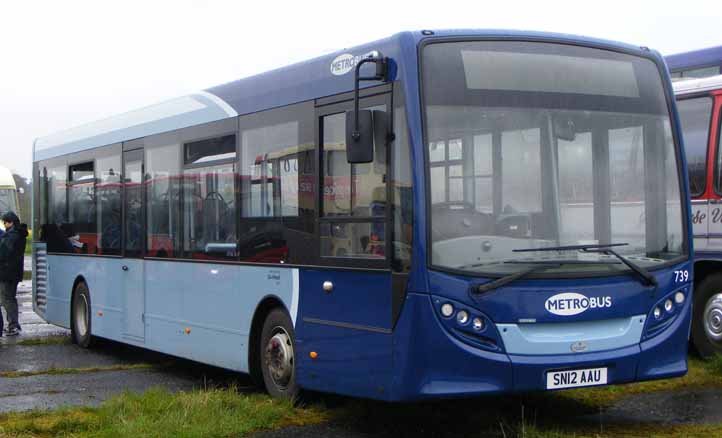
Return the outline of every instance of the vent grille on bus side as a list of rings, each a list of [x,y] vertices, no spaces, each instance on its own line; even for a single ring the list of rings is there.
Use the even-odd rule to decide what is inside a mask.
[[[33,270],[33,278],[35,293],[35,302],[37,309],[45,313],[47,298],[48,272],[47,267],[47,251],[43,248],[36,247]]]

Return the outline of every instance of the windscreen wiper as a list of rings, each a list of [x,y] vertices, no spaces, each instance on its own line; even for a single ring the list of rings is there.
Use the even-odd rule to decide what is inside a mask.
[[[625,257],[613,250],[612,247],[625,246],[629,243],[611,243],[609,244],[570,245],[564,246],[537,248],[532,248],[514,249],[513,252],[525,252],[548,251],[579,250],[589,253],[598,253],[615,256],[642,280],[642,284],[648,286],[657,286],[657,281],[655,277],[650,274],[647,270],[631,261]]]
[[[473,291],[474,293],[481,294],[495,289],[515,281],[535,272],[540,271],[554,267],[559,267],[563,263],[555,262],[556,263],[537,264],[527,269],[508,275],[487,283],[477,286]]]
[[[581,250],[585,252],[606,254],[615,256],[617,258],[634,272],[638,275],[644,285],[657,287],[658,283],[655,277],[650,274],[646,269],[634,263],[630,260],[610,248],[599,248],[601,249]]]
[[[612,243],[608,244],[587,244],[571,245],[551,247],[533,248],[513,249],[512,252],[536,252],[553,251],[576,250],[580,250],[587,251],[591,249],[607,248],[612,247],[623,246],[627,246],[629,243]]]
[[[528,269],[504,276],[496,280],[478,286],[472,291],[475,293],[484,293],[506,285],[530,274],[550,268],[560,267],[562,265],[582,265],[615,264],[621,263],[618,261],[595,261],[571,259],[569,260],[508,260],[501,262],[505,264],[531,264],[532,266]]]

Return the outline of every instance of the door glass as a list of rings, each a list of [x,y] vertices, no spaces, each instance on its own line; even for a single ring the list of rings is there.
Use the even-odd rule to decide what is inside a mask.
[[[340,113],[323,117],[323,210],[324,216],[335,216],[376,217],[384,215],[386,167],[385,163],[386,151],[386,144],[374,144],[374,163],[348,164],[347,159],[345,137],[345,113]],[[384,110],[386,106],[379,106],[368,109],[375,110]]]
[[[126,257],[138,257],[142,255],[143,228],[142,197],[142,161],[140,153],[131,153],[126,155],[126,161],[124,169],[125,209],[125,232],[124,236]]]
[[[386,183],[387,177],[386,144],[374,144],[374,159],[373,163],[349,164],[347,160],[346,147],[346,117],[345,112],[322,117],[322,166],[322,222],[320,226],[321,242],[321,255],[327,257],[346,257],[370,259],[384,259],[386,255],[385,230],[385,217],[387,213],[387,200]],[[386,111],[385,104],[365,109]]]

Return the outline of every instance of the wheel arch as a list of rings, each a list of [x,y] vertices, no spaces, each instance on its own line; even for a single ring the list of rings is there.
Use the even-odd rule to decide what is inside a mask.
[[[714,259],[699,259],[694,261],[694,284],[695,288],[706,278],[710,275],[718,272],[722,272],[722,260]]]
[[[85,283],[86,287],[90,290],[88,283],[84,275],[80,273],[75,279],[72,286],[71,291],[71,297],[69,310],[68,315],[68,326],[72,332],[74,331],[72,319],[73,317],[73,306],[75,298],[77,286],[81,283]]]
[[[263,386],[263,379],[259,365],[260,349],[260,339],[265,319],[270,312],[276,308],[280,308],[290,316],[290,313],[288,308],[281,298],[275,295],[266,295],[257,305],[253,315],[248,341],[248,363],[249,373],[256,384]]]

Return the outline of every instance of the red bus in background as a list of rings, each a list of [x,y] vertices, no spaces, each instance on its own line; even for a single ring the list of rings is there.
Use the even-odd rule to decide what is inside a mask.
[[[695,286],[694,311],[692,327],[692,340],[698,352],[705,357],[722,352],[722,156],[720,149],[720,112],[722,108],[722,75],[674,82],[674,87],[686,154],[691,195],[695,258]]]

